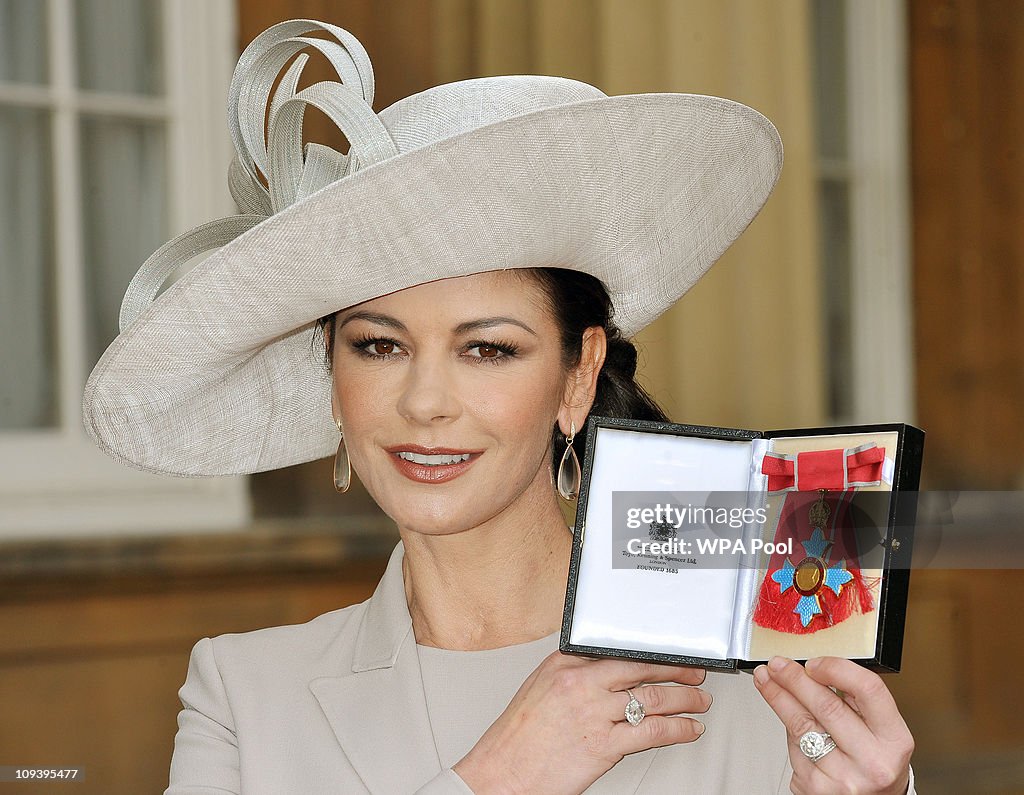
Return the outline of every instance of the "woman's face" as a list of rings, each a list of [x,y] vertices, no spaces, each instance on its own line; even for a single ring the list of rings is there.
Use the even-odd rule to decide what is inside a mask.
[[[556,421],[568,429],[570,418],[580,426],[593,398],[579,406],[579,389],[562,366],[559,332],[542,288],[530,277],[497,271],[417,285],[343,310],[336,315],[333,360],[335,417],[341,420],[351,464],[368,490],[384,511],[403,529],[437,535],[475,527],[508,509],[536,510],[538,499],[554,500],[550,471],[551,433]]]

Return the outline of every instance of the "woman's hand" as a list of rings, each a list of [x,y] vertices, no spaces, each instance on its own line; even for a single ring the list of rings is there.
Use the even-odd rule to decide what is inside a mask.
[[[705,679],[705,669],[643,663],[625,660],[584,658],[555,652],[547,657],[524,682],[508,706],[468,754],[453,767],[474,793],[580,793],[627,754],[655,747],[696,740],[703,731],[703,724],[678,713],[705,713],[713,698],[699,686]],[[636,727],[626,721],[627,687],[645,707],[646,716]],[[673,682],[684,685],[646,685],[641,682]]]
[[[787,728],[790,761],[794,772],[790,788],[796,794],[875,793],[902,795],[908,790],[910,757],[914,749],[914,740],[887,687],[878,675],[849,660],[835,657],[812,658],[804,666],[783,657],[774,657],[768,665],[755,668],[754,679],[759,691]],[[807,731],[828,732],[838,747],[815,762],[805,756],[799,748],[799,738]],[[833,691],[832,686],[844,692],[842,696]]]

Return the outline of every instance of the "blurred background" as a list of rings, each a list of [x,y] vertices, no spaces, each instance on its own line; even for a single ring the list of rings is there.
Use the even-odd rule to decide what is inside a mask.
[[[116,331],[121,296],[140,263],[167,238],[208,219],[234,213],[224,180],[231,150],[224,119],[226,90],[237,55],[256,34],[279,20],[301,17],[330,21],[356,34],[371,55],[377,80],[376,110],[435,83],[499,73],[547,73],[579,78],[609,93],[710,92],[748,103],[774,120],[786,145],[786,164],[778,189],[748,231],[688,297],[639,337],[642,380],[676,421],[766,429],[860,422],[911,421],[928,431],[923,488],[971,491],[979,539],[996,524],[1017,532],[1016,497],[1024,484],[1024,179],[1024,3],[1011,0],[89,0],[0,0],[0,706],[0,764],[84,767],[87,778],[68,792],[159,793],[165,786],[189,649],[200,637],[302,620],[368,597],[398,536],[362,490],[336,495],[329,460],[245,478],[193,480],[146,475],[116,464],[94,448],[81,427],[80,402],[85,377]],[[918,741],[914,762],[921,793],[1024,793],[1024,687],[1015,668],[1024,651],[1017,599],[1024,595],[1021,569],[950,569],[914,571],[902,672],[886,679]],[[339,145],[324,120],[307,113],[309,138]],[[3,792],[56,791],[6,783]],[[307,81],[328,77],[314,58]]]

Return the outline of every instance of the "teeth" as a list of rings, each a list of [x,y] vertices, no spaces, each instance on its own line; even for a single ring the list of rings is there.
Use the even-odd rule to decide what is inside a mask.
[[[412,462],[423,465],[435,466],[440,465],[449,465],[468,460],[471,454],[445,455],[447,454],[431,455],[424,455],[412,452],[402,451],[398,453],[399,457]]]

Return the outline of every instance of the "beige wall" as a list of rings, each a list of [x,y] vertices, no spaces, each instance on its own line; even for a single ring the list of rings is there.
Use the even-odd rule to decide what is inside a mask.
[[[762,214],[691,294],[639,336],[642,379],[673,419],[687,422],[771,428],[824,422],[824,378],[816,220],[807,3],[752,0],[443,0],[433,6],[438,40],[434,58],[439,81],[499,73],[554,73],[591,82],[610,94],[661,92],[711,93],[735,99],[764,112],[779,128],[786,150],[786,163],[780,183]]]

